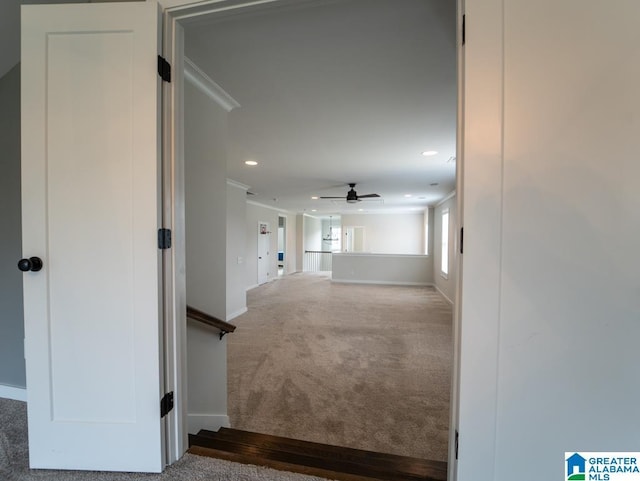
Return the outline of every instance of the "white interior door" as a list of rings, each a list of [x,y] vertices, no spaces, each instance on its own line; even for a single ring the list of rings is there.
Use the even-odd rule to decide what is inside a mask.
[[[35,468],[161,472],[163,468],[163,430],[160,415],[162,381],[160,256],[157,241],[160,202],[159,175],[159,82],[157,72],[159,37],[158,4],[150,2],[22,6],[22,174],[23,256],[40,256],[44,265],[41,271],[24,273],[25,337],[30,463]]]
[[[364,252],[364,232],[365,228],[361,226],[353,227],[354,226],[345,227],[345,243],[344,252]]]
[[[257,264],[258,268],[258,285],[265,284],[268,280],[269,272],[269,266],[270,232],[269,223],[265,222],[259,222],[258,229],[258,260]]]

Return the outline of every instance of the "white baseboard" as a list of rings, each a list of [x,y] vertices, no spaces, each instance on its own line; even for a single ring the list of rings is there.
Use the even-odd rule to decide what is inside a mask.
[[[21,388],[10,386],[4,385],[0,385],[0,398],[10,399],[20,401],[27,402],[27,392],[26,388]]]
[[[253,289],[260,286],[258,285],[260,284],[253,284],[255,285],[248,286],[246,289],[246,291],[248,291]]]
[[[452,305],[454,304],[452,300],[446,295],[444,293],[438,286],[434,284],[435,289],[436,289],[439,293],[448,303]]]
[[[247,312],[249,310],[248,309],[245,305],[245,307],[230,314],[227,318],[227,322],[228,322],[241,315]]]
[[[433,283],[411,282],[387,281],[380,281],[358,280],[353,280],[331,279],[331,283],[357,284],[387,285],[409,286],[420,287],[429,287],[433,286]]]
[[[197,434],[202,429],[216,431],[223,427],[230,427],[229,417],[226,415],[202,414],[188,414],[188,432],[191,434]]]

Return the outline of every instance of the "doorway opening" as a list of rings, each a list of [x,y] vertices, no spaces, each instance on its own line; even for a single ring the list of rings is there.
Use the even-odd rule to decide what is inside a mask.
[[[248,18],[249,17],[254,20],[259,17],[264,21],[268,22],[268,10],[264,8],[264,4],[263,6],[252,12],[248,12],[248,10],[238,11],[238,17],[239,17],[246,13]],[[352,235],[354,245],[352,246],[352,250],[356,249],[356,246],[360,246],[361,249],[363,249],[364,243],[364,236],[362,235],[356,236],[355,230]],[[286,136],[285,140],[280,140],[283,142],[295,143],[297,141],[296,136],[293,132],[289,132],[290,135]],[[213,21],[219,24],[223,23],[227,19],[233,15],[228,15],[228,11],[226,15],[220,15],[217,19]],[[286,15],[287,11],[286,7],[281,6],[286,4],[286,2],[275,2],[273,3],[283,8],[279,11]],[[449,187],[445,188],[455,188],[455,178],[450,180]],[[277,75],[271,79],[275,84],[281,80]],[[224,51],[226,44],[222,44],[214,47]],[[189,44],[189,42],[192,37],[190,37],[190,33],[191,32],[187,31],[187,47]],[[366,171],[362,171],[352,173],[352,175],[363,175]],[[305,2],[305,6],[309,7],[317,2]],[[442,189],[446,182],[433,182],[433,184],[440,184]],[[290,71],[284,72],[281,71],[280,74],[285,74],[290,75],[294,73]],[[366,189],[364,192],[378,191],[378,189],[374,188],[370,190]],[[193,46],[193,52],[196,52],[198,50],[199,46]],[[249,185],[253,183],[249,180],[241,179]],[[454,33],[455,31],[455,14],[452,20],[454,27]],[[298,7],[296,7],[292,7],[288,12],[292,10],[297,11]],[[254,39],[259,37],[259,32],[256,32]],[[281,98],[277,99],[282,102],[286,102],[286,100]],[[454,58],[453,62],[455,65],[455,47],[453,56]],[[298,159],[297,162],[302,165],[304,162]],[[453,84],[453,89],[455,92],[455,78]],[[284,260],[287,261],[289,256],[285,255]],[[327,21],[326,17],[325,19],[319,20],[317,21]],[[336,4],[339,2],[329,2],[332,4]],[[357,233],[362,234],[364,229]],[[454,131],[453,137],[455,140],[455,133]],[[356,238],[357,236],[359,239],[356,243]],[[240,97],[239,100],[242,104],[242,100]],[[455,36],[453,42],[455,45]],[[362,227],[356,225],[353,227]],[[455,242],[451,242],[452,246]],[[299,7],[300,9],[305,7]],[[248,61],[252,61],[249,58]],[[453,129],[455,131],[455,125]],[[296,135],[299,132],[295,132]],[[305,165],[311,165],[310,163]],[[194,57],[196,55],[191,55]],[[346,176],[347,174],[343,174]],[[278,247],[278,251],[280,250]],[[357,62],[354,63],[357,64]],[[455,111],[455,105],[454,108]]]
[[[277,259],[278,277],[285,275],[286,255],[286,217],[279,214],[278,219],[278,224],[277,247]]]

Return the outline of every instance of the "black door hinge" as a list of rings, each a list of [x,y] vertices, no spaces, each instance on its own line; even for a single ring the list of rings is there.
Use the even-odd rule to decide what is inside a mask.
[[[159,55],[158,56],[158,73],[162,80],[167,82],[171,82],[171,66],[167,60]]]
[[[462,19],[462,27],[461,31],[462,39],[462,45],[465,45],[466,39],[466,15],[463,14]]]
[[[464,233],[464,229],[465,228],[461,227],[460,232],[460,254],[463,254],[463,249]]]
[[[169,249],[172,245],[171,229],[162,228],[158,230],[158,249]]]
[[[457,461],[458,457],[459,437],[459,434],[457,430],[455,432],[455,458]]]
[[[160,402],[160,412],[161,418],[165,417],[174,407],[174,392],[169,392],[164,395]]]

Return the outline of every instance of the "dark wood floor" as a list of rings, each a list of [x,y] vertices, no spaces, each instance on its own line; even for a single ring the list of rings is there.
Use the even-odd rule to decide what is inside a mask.
[[[429,480],[436,481],[445,481],[447,476],[447,463],[340,447],[226,428],[222,428],[217,432],[202,430],[196,435],[189,435],[190,448],[188,452],[198,455],[214,457],[247,464],[261,465],[275,469],[318,476],[343,481],[370,481],[374,480],[397,481]]]

